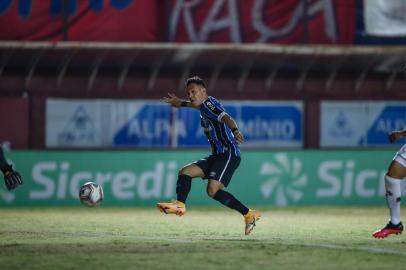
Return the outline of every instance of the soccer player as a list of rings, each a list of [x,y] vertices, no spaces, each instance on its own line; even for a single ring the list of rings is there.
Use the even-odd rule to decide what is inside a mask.
[[[381,229],[374,232],[373,235],[376,238],[384,238],[392,234],[401,234],[403,230],[403,225],[401,221],[400,214],[401,188],[401,180],[406,177],[406,144],[401,147],[401,148],[396,154],[391,163],[385,177],[386,199],[388,207],[390,211],[390,220],[388,224]],[[394,131],[390,133],[389,137],[389,141],[392,143],[406,136],[406,129],[401,131]]]
[[[211,146],[212,150],[212,155],[194,162],[183,167],[179,172],[176,188],[177,200],[172,202],[163,202],[157,204],[157,208],[162,212],[175,214],[181,216],[185,214],[186,210],[185,203],[191,188],[191,182],[193,178],[199,177],[203,179],[208,179],[207,190],[208,195],[222,204],[241,213],[244,217],[245,223],[245,234],[248,235],[253,229],[256,223],[261,217],[259,211],[249,209],[231,194],[222,189],[228,186],[233,174],[238,167],[241,159],[240,150],[238,145],[243,141],[243,135],[238,128],[236,123],[227,113],[219,101],[213,97],[207,94],[205,82],[200,78],[196,76],[187,79],[185,85],[187,95],[189,100],[182,100],[175,95],[170,93],[163,99],[173,107],[186,107],[200,110],[200,122]]]
[[[0,146],[0,169],[4,175],[4,179],[6,187],[9,191],[16,188],[23,183],[21,175],[17,172],[13,170],[12,166],[7,163],[4,156],[2,148]]]

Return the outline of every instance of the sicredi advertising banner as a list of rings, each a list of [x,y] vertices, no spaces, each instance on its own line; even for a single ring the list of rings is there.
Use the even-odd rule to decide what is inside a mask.
[[[325,101],[321,103],[320,124],[320,138],[322,147],[344,147],[367,146],[389,146],[388,135],[392,131],[406,129],[406,102],[335,102]],[[405,143],[406,139],[401,139],[394,144],[400,145]]]
[[[208,151],[169,151],[20,151],[8,152],[7,156],[12,160],[16,168],[23,176],[24,184],[13,191],[6,191],[4,187],[0,186],[0,207],[21,206],[29,207],[48,206],[81,206],[78,198],[79,186],[88,181],[94,181],[104,188],[105,198],[101,207],[116,206],[139,206],[154,207],[157,201],[176,199],[176,184],[178,171],[182,166],[208,155]],[[276,205],[281,206],[298,205],[385,205],[384,177],[388,164],[394,155],[394,151],[383,150],[369,151],[302,151],[243,151],[241,164],[235,173],[227,190],[248,205]],[[189,205],[214,205],[219,204],[206,195],[207,181],[195,180],[187,201]],[[404,185],[401,191],[406,192]]]
[[[189,108],[173,109],[167,104],[157,100],[134,101],[110,100],[84,100],[48,99],[46,117],[46,147],[101,147],[124,146],[159,147],[210,147],[200,125],[199,111]],[[301,102],[244,101],[246,102],[227,101],[223,103],[225,109],[237,122],[246,139],[242,147],[301,147],[303,143],[303,106]]]

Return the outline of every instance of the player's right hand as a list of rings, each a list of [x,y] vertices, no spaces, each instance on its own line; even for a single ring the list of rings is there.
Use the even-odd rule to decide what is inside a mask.
[[[15,189],[16,188],[23,183],[21,175],[16,171],[13,170],[11,165],[9,165],[2,169],[2,170],[4,174],[4,179],[6,187],[9,190]]]
[[[182,100],[176,96],[176,95],[172,93],[168,93],[168,97],[164,97],[164,102],[168,103],[172,106],[177,108],[181,107],[182,104]]]
[[[390,143],[392,143],[399,139],[401,139],[403,137],[402,132],[396,131],[394,131],[389,134],[389,139]]]
[[[237,129],[234,133],[233,131],[234,138],[237,144],[241,144],[244,140],[244,137],[242,133],[238,130]]]

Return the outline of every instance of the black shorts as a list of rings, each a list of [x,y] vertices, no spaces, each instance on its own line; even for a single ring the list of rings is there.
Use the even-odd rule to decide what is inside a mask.
[[[235,171],[238,167],[240,163],[241,158],[229,152],[227,152],[220,154],[214,154],[207,157],[194,162],[197,166],[201,168],[204,173],[203,179],[211,179],[216,180],[222,183],[226,187],[227,187]]]

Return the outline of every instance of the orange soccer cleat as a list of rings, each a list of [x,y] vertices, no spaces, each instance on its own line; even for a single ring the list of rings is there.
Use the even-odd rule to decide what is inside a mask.
[[[253,210],[250,209],[248,213],[245,216],[244,214],[245,226],[245,235],[248,235],[252,231],[256,224],[256,220],[257,222],[261,217],[261,215],[259,211]]]
[[[185,204],[179,201],[173,201],[171,202],[165,202],[157,203],[157,207],[159,210],[160,211],[165,213],[166,214],[175,214],[178,216],[182,216],[185,214],[186,210]]]
[[[403,225],[401,221],[399,224],[395,225],[390,222],[383,228],[378,230],[373,233],[373,237],[378,238],[385,238],[392,234],[401,234],[403,230]]]

